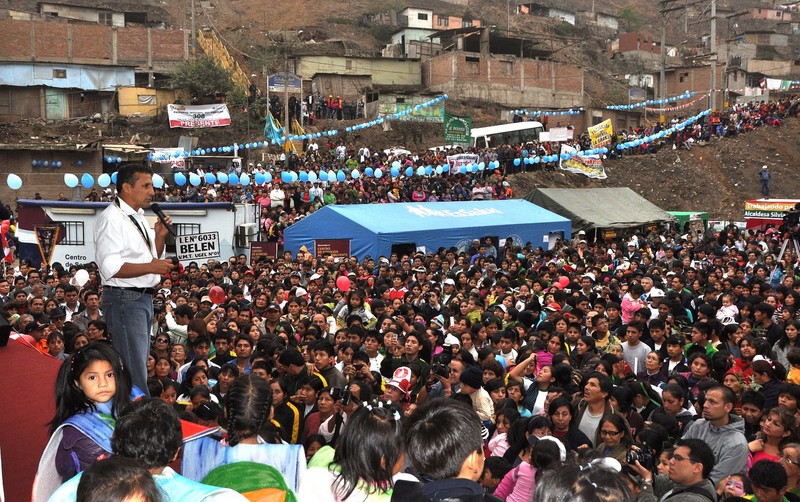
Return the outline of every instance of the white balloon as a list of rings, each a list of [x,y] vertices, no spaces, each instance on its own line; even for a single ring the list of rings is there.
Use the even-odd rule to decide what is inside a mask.
[[[83,287],[90,279],[88,270],[84,269],[77,270],[73,279],[78,287]]]

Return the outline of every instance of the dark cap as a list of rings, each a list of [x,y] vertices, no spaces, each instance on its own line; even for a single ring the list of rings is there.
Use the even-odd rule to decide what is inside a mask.
[[[64,310],[59,307],[55,307],[55,308],[51,310],[49,315],[51,319],[65,318],[66,316]]]
[[[279,304],[275,303],[272,303],[268,305],[266,310],[274,310],[281,311],[281,308]]]
[[[35,331],[41,331],[44,329],[44,325],[40,324],[36,321],[32,321],[26,325],[24,330],[25,334],[28,334]]]

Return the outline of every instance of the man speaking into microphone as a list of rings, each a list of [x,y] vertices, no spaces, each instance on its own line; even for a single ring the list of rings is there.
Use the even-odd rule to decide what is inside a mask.
[[[166,238],[171,220],[164,214],[164,222],[158,220],[153,231],[144,216],[144,209],[150,205],[154,192],[151,169],[143,165],[125,165],[118,170],[116,184],[118,195],[97,219],[94,230],[95,255],[103,283],[102,310],[110,332],[114,348],[120,353],[131,374],[133,383],[147,394],[147,362],[150,344],[150,332],[153,313],[152,298],[163,274],[168,273],[174,266],[171,260],[164,259]]]

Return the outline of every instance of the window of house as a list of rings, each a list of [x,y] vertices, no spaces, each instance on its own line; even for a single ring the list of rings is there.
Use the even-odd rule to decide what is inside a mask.
[[[405,102],[405,98],[399,97],[396,98],[396,103],[399,104],[404,104]]]
[[[102,12],[98,14],[98,21],[100,24],[111,25],[113,24],[113,17],[111,12]]]
[[[440,27],[448,27],[448,22],[449,22],[448,18],[440,17],[438,17],[437,20],[437,25]]]
[[[428,19],[428,14],[426,13],[418,13],[418,20],[425,21],[429,20]]]
[[[509,76],[513,74],[513,62],[509,61],[500,61],[500,66],[501,74],[505,76]]]
[[[480,75],[480,62],[479,58],[473,57],[466,57],[466,65],[467,71],[469,75]]]
[[[473,26],[473,21],[471,20],[463,20],[462,23],[462,27],[469,27]]]
[[[67,70],[65,69],[53,69],[53,78],[56,78],[63,79],[67,78]]]
[[[688,72],[684,73],[681,73],[680,76],[679,81],[682,82],[683,82],[688,78],[689,74]]]
[[[60,244],[64,245],[85,245],[84,222],[80,221],[63,221],[61,222],[56,222],[64,228],[65,234]]]

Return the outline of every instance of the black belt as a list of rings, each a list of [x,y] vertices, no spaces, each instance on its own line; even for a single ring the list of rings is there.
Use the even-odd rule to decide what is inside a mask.
[[[155,295],[157,289],[153,287],[148,288],[128,287],[119,287],[115,286],[105,285],[106,288],[115,289],[125,290],[137,292],[143,294]]]

